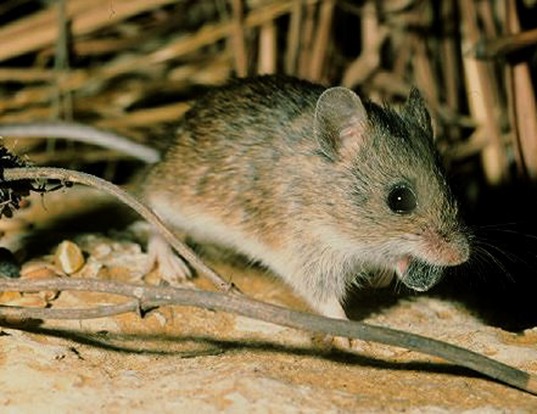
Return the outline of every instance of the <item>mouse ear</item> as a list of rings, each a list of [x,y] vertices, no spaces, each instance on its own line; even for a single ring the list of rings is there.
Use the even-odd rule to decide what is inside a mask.
[[[342,155],[352,153],[361,143],[367,124],[367,113],[361,100],[352,90],[342,87],[332,87],[323,92],[317,101],[314,120],[314,133],[323,151],[330,159],[334,159]]]
[[[403,113],[413,120],[417,121],[429,137],[430,136],[433,140],[433,130],[430,115],[425,101],[421,94],[417,88],[413,87],[410,92],[409,96],[403,108]]]

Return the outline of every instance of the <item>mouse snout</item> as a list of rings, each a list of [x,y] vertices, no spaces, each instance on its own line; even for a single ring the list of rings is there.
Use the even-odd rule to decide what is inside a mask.
[[[425,245],[424,250],[429,252],[428,256],[430,262],[440,266],[456,266],[464,263],[469,259],[471,249],[468,235],[460,231],[450,231],[450,232],[439,230],[441,231],[429,231],[424,236]]]

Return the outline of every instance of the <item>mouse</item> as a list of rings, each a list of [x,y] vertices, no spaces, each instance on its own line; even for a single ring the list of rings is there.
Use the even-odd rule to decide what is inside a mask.
[[[181,121],[175,135],[159,161],[152,164],[141,185],[140,196],[168,225],[202,244],[219,245],[237,252],[269,269],[286,283],[318,313],[327,317],[347,319],[344,307],[350,286],[385,285],[394,281],[418,292],[429,290],[442,278],[446,268],[463,264],[470,258],[470,235],[460,219],[459,209],[449,188],[435,144],[431,118],[424,99],[417,89],[412,89],[405,103],[398,108],[377,104],[344,87],[327,87],[287,76],[267,75],[233,80],[227,85],[213,89],[196,101]],[[150,249],[164,274],[188,276],[187,267],[156,234],[149,242]]]

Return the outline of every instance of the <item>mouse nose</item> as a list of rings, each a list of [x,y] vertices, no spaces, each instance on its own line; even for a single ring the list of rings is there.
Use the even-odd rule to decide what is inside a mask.
[[[450,248],[447,252],[446,257],[448,265],[452,266],[459,265],[464,263],[469,260],[471,250],[469,241],[467,237],[461,235],[457,237],[457,240],[450,242]]]
[[[432,261],[441,266],[456,266],[464,263],[469,259],[471,252],[471,247],[469,237],[469,235],[462,231],[458,230],[449,232],[443,231],[438,231],[434,234],[429,233],[426,237],[426,244],[425,249],[430,251]]]

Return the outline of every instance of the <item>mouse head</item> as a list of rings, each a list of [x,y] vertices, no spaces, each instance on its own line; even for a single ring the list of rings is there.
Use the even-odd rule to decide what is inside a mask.
[[[363,101],[351,90],[341,87],[327,89],[320,97],[316,107],[314,129],[322,153],[338,174],[332,175],[334,192],[338,206],[332,214],[338,233],[338,244],[344,241],[348,254],[359,257],[365,267],[393,270],[405,285],[419,291],[432,287],[440,278],[445,267],[461,264],[468,259],[470,249],[467,235],[460,224],[457,207],[450,193],[434,146],[431,120],[423,99],[416,89],[412,90],[407,101],[399,111]]]

